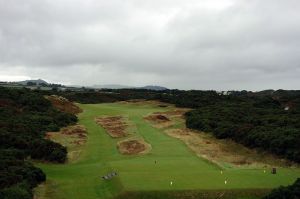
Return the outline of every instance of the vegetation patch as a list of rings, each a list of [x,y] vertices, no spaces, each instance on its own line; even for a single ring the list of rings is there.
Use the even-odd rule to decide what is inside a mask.
[[[131,104],[132,103],[136,105],[141,104],[145,104],[147,101],[144,99],[130,99],[132,100],[128,100],[119,102],[119,103],[124,104]]]
[[[62,128],[59,132],[47,132],[46,134],[46,138],[58,143],[68,148],[68,162],[73,162],[78,159],[79,156],[81,152],[82,151],[81,146],[85,144],[87,140],[87,132],[86,128],[82,125],[72,125],[74,126],[70,126]]]
[[[127,140],[118,142],[117,147],[121,154],[128,155],[143,154],[148,153],[151,149],[151,145],[145,142],[144,140],[140,139],[133,139],[131,140]]]
[[[53,95],[45,97],[51,102],[54,107],[63,112],[74,114],[77,114],[82,112],[82,110],[72,102],[65,98],[61,96]]]
[[[218,199],[220,198],[225,199],[244,198],[259,199],[263,197],[271,191],[267,189],[241,189],[239,190],[198,190],[176,191],[177,190],[169,191],[139,191],[135,192],[129,191],[124,192],[114,198],[115,199],[142,199],[140,198],[147,199],[189,199],[193,198]]]
[[[154,114],[147,115],[144,119],[151,122],[154,127],[159,128],[166,128],[172,126],[174,124],[173,121],[171,121],[167,115],[160,113],[152,113]]]
[[[61,133],[67,135],[77,136],[77,137],[82,139],[86,141],[87,136],[87,132],[85,127],[82,125],[73,125],[75,126],[71,126],[63,128],[62,127]]]
[[[121,116],[106,116],[104,117],[97,117],[95,120],[97,124],[103,127],[110,136],[114,138],[118,138],[127,136],[126,130],[128,126],[127,122],[125,122],[124,118]]]
[[[251,97],[237,98],[232,97],[230,98],[221,100],[220,102],[209,105],[200,105],[203,106],[186,114],[186,127],[206,132],[212,132],[214,136],[220,139],[231,139],[250,148],[256,148],[267,151],[292,161],[300,163],[300,106],[296,106],[286,109],[280,102],[271,97],[249,98]],[[216,100],[211,99],[212,102]]]
[[[278,188],[273,190],[270,194],[263,198],[266,199],[276,199],[280,198],[287,199],[299,199],[300,197],[300,178],[299,178],[291,185],[286,187],[282,186],[281,186]]]
[[[290,161],[281,159],[273,155],[266,153],[258,152],[253,149],[249,149],[233,141],[229,140],[220,140],[215,138],[211,135],[207,133],[185,129],[168,129],[164,131],[168,134],[168,135],[179,139],[183,141],[190,149],[194,151],[197,155],[217,164],[222,167],[226,166],[243,167],[250,167],[255,168],[261,167],[283,166],[281,167],[293,166],[297,166]]]
[[[161,114],[168,115],[166,116],[173,118],[171,117],[183,118],[186,112],[190,111],[192,109],[184,108],[179,108],[181,109],[176,109],[163,112],[155,112],[155,114]]]
[[[40,184],[34,190],[34,195],[33,199],[43,199],[58,198],[60,197],[59,190],[58,192],[59,185],[53,181],[48,179],[47,181]]]
[[[162,102],[155,100],[139,99],[133,99],[131,100],[127,100],[118,102],[121,104],[133,104],[138,106],[142,106],[149,105],[161,107],[166,107],[170,106],[170,104]]]
[[[12,89],[0,87],[0,174],[0,198],[32,198],[32,189],[42,182],[46,180],[46,176],[42,170],[34,166],[30,161],[32,159],[49,162],[64,163],[66,159],[67,153],[66,147],[45,138],[45,132],[52,131],[56,131],[60,128],[77,122],[77,117],[72,114],[62,112],[54,108],[52,104],[40,93],[26,89]]]

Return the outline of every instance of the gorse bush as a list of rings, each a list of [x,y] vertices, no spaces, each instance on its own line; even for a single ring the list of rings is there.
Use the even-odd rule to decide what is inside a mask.
[[[282,186],[278,188],[273,190],[269,195],[264,198],[265,199],[299,199],[300,197],[300,178],[298,178],[294,184],[289,186],[285,187]]]
[[[24,89],[11,89],[0,87],[0,175],[0,198],[11,199],[21,199],[33,198],[31,189],[47,179],[42,170],[34,166],[26,160],[28,157],[39,160],[62,163],[66,161],[67,153],[66,148],[59,144],[45,139],[45,132],[58,130],[67,125],[77,123],[77,116],[70,114],[61,112],[55,109],[51,104],[41,93]]]
[[[284,157],[296,162],[300,162],[300,125],[300,110],[296,109],[289,111],[284,110],[280,104],[273,100],[263,98],[263,99],[248,100],[242,103],[229,102],[218,103],[197,109],[186,114],[187,118],[186,123],[187,127],[190,128],[213,133],[216,137],[221,139],[228,138],[232,139],[251,148],[256,147]]]

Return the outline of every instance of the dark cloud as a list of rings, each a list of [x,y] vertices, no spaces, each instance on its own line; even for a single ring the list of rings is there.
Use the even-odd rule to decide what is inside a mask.
[[[300,2],[296,0],[251,0],[191,0],[187,1],[171,0],[147,1],[131,0],[127,1],[117,0],[106,1],[98,0],[65,0],[61,1],[49,0],[42,1],[38,0],[12,1],[0,0],[0,78],[7,79],[19,78],[23,77],[42,78],[52,82],[87,85],[112,83],[132,85],[158,84],[173,88],[192,89],[247,89],[258,90],[272,88],[299,89],[300,81]]]

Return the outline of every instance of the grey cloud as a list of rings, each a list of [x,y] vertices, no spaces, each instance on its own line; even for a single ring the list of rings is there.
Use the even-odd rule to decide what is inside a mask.
[[[149,1],[130,0],[126,1],[116,0],[108,1],[84,0],[42,1],[37,0],[19,1],[15,0],[11,1],[0,0],[0,69],[4,75],[20,75],[43,78],[48,80],[64,83],[89,85],[114,83],[134,85],[153,84],[159,84],[175,88],[192,89],[248,89],[257,90],[271,88],[299,89],[300,81],[299,65],[300,61],[300,2],[296,0],[283,1],[279,0],[255,0],[251,1],[243,0],[200,0],[178,1],[171,0]]]

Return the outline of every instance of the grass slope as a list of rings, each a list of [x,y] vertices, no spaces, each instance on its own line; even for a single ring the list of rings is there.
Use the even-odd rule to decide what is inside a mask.
[[[153,112],[169,110],[167,108],[163,108],[153,105],[139,105],[115,103],[111,104],[79,105],[85,111],[79,115],[79,123],[86,126],[88,133],[88,139],[81,156],[79,160],[73,163],[63,165],[43,164],[38,165],[46,172],[48,179],[47,184],[43,187],[39,198],[74,199],[82,199],[111,198],[117,196],[120,192],[133,193],[151,193],[177,191],[191,190],[191,192],[198,190],[204,190],[210,192],[216,190],[221,190],[264,189],[268,189],[283,185],[291,184],[300,174],[300,169],[279,169],[278,174],[274,176],[268,172],[264,173],[262,169],[226,169],[221,175],[219,167],[209,162],[198,157],[181,141],[175,138],[170,137],[161,130],[153,127],[142,118],[144,116]],[[148,155],[126,156],[122,155],[117,151],[116,144],[119,139],[113,139],[100,127],[95,123],[94,118],[103,115],[123,115],[136,125],[136,136],[142,136],[146,142],[152,144],[152,149]],[[103,181],[99,177],[111,171],[117,171],[120,175],[110,181]],[[135,196],[140,197],[138,194],[124,194],[124,198],[129,197],[134,198]],[[171,187],[170,181],[174,181]],[[223,182],[227,180],[227,185]],[[153,163],[157,160],[157,164]]]

